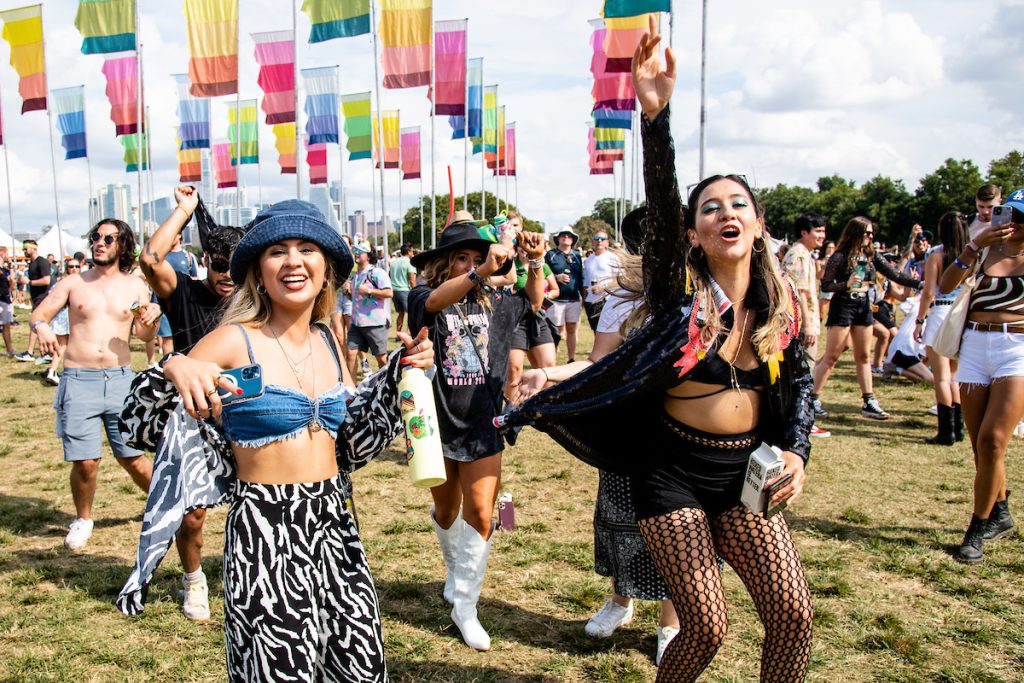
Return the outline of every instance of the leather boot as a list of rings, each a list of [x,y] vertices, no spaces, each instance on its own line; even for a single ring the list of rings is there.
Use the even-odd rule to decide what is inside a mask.
[[[950,446],[954,444],[954,426],[953,407],[939,404],[937,406],[938,414],[937,418],[938,424],[938,432],[936,436],[926,439],[926,443],[934,445],[941,445]]]
[[[454,583],[454,567],[457,550],[463,526],[461,512],[452,525],[447,529],[442,528],[436,520],[434,506],[430,506],[429,514],[435,531],[438,538],[444,562],[447,570],[447,574],[443,589],[443,596],[446,602],[453,605]]]
[[[953,415],[953,431],[955,442],[962,442],[965,437],[965,427],[961,403],[952,403]]]
[[[490,650],[490,638],[479,622],[477,616],[477,605],[484,580],[491,543],[491,539],[483,540],[478,531],[462,520],[455,522],[462,527],[455,561],[454,604],[451,614],[451,618],[460,631],[464,641],[470,647],[477,650]]]
[[[1013,535],[1015,527],[1015,523],[1008,508],[1008,500],[1010,493],[1008,490],[1006,500],[996,502],[993,507],[988,519],[988,523],[983,538],[986,541],[993,541],[1005,538]]]
[[[988,524],[988,520],[972,515],[972,520],[965,534],[963,541],[954,553],[954,559],[960,562],[970,564],[979,564],[983,559],[983,536]]]

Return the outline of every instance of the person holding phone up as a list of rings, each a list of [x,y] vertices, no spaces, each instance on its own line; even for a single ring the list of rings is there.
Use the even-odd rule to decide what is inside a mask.
[[[229,273],[237,288],[218,328],[202,339],[186,357],[176,354],[164,363],[163,374],[176,387],[185,411],[195,419],[218,422],[237,473],[225,530],[224,557],[224,628],[230,681],[282,680],[385,681],[387,677],[377,597],[358,533],[345,501],[350,487],[348,471],[366,462],[374,453],[357,456],[355,445],[373,427],[355,413],[353,384],[331,331],[319,322],[330,314],[335,302],[336,274],[349,274],[354,263],[349,248],[312,204],[289,199],[259,213],[232,254]],[[389,403],[390,422],[376,440],[382,451],[401,426],[395,387],[400,363],[423,368],[433,364],[432,345],[423,332],[416,340],[399,332],[405,355],[394,353],[386,369],[383,392],[366,400]]]

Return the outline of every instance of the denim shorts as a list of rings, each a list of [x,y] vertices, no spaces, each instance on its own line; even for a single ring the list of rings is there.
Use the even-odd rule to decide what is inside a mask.
[[[142,452],[129,447],[125,444],[118,425],[118,418],[129,392],[134,373],[128,366],[102,369],[82,368],[65,368],[61,375],[54,401],[57,436],[62,439],[65,461],[76,461],[102,458],[102,431],[106,431],[107,439],[115,457],[130,458],[140,456]]]
[[[170,323],[166,315],[161,315],[159,326],[157,333],[157,337],[172,337],[173,333]]]
[[[393,302],[396,312],[406,313],[408,309],[408,304],[409,290],[393,290]]]
[[[1016,333],[981,331],[965,329],[961,343],[955,380],[962,384],[990,385],[996,379],[1006,377],[1024,377],[1024,334]]]

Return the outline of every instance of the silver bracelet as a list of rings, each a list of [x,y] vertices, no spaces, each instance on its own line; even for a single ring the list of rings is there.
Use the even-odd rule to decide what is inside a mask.
[[[543,257],[533,260],[528,260],[528,265],[530,269],[535,270],[542,269],[544,265],[544,261]]]

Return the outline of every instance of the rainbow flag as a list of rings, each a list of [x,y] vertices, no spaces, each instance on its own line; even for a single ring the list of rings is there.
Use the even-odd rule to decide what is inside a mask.
[[[312,143],[307,140],[305,142],[307,152],[306,157],[307,165],[309,169],[309,179],[310,185],[323,184],[327,184],[327,143]]]
[[[421,179],[421,126],[400,128],[401,164],[401,180]]]
[[[435,113],[439,115],[464,116],[466,109],[467,52],[467,30],[468,20],[439,21],[435,23],[434,44],[435,55],[434,62],[435,73],[434,77],[436,92],[429,94],[434,101]]]
[[[591,41],[593,52],[591,64],[591,70],[594,80],[592,95],[595,102],[593,110],[608,109],[624,111],[631,111],[635,109],[635,93],[629,72],[608,72],[608,56],[604,49],[607,33],[604,21],[597,19],[589,22],[593,30]]]
[[[193,97],[191,93],[191,83],[188,74],[171,74],[176,82],[178,93],[178,99],[177,112],[179,123],[177,134],[181,141],[180,149],[193,149],[210,148],[210,99]]]
[[[606,18],[631,17],[654,12],[672,12],[672,0],[604,0],[602,16]]]
[[[275,124],[272,128],[275,138],[275,147],[279,156],[279,163],[281,167],[281,174],[296,174],[296,157],[297,153],[296,146],[296,125],[294,121],[287,123]]]
[[[501,172],[506,162],[506,106],[502,105],[499,109],[498,116],[498,125],[496,131],[496,136],[498,148],[494,166],[492,167],[494,171],[494,175],[501,175]]]
[[[201,149],[182,149],[182,141],[180,137],[176,137],[177,156],[179,172],[179,182],[185,183],[190,182],[201,182],[202,176]]]
[[[382,46],[381,60],[384,72],[383,83],[384,88],[406,88],[430,85],[430,55],[432,12],[432,0],[379,0],[380,16],[378,31]]]
[[[237,169],[231,162],[230,144],[226,141],[218,141],[213,144],[212,152],[213,154],[213,162],[216,185],[217,189],[232,188],[237,186]]]
[[[105,60],[101,70],[106,78],[106,94],[111,106],[110,117],[115,126],[115,136],[137,133],[137,80],[136,76],[137,58],[135,54],[125,56],[117,57],[110,57]]]
[[[66,149],[65,160],[87,157],[87,151],[84,106],[85,108],[84,85],[70,87],[52,90],[50,94],[52,99],[53,112],[57,117],[57,127],[61,134],[61,144]]]
[[[457,115],[449,117],[449,124],[453,131],[452,140],[461,139],[467,135],[466,126],[468,120],[469,129],[468,133],[474,144],[474,155],[480,151],[476,147],[481,136],[482,108],[483,76],[483,58],[468,59],[467,66],[467,98],[466,107],[468,112],[466,116]]]
[[[118,138],[123,150],[123,160],[126,166],[126,173],[140,172],[140,159],[142,171],[149,169],[149,158],[147,150],[148,134],[144,132],[141,136],[137,134],[129,135],[124,135]]]
[[[372,133],[370,92],[362,92],[340,96],[342,114],[344,118],[344,130],[347,140],[346,146],[349,152],[349,160],[372,159],[372,140],[376,137]]]
[[[231,161],[233,165],[254,164],[259,164],[259,149],[257,115],[257,99],[239,100],[238,106],[233,102],[228,102],[228,136],[230,143]],[[239,138],[241,142],[239,151]]]
[[[484,87],[483,110],[483,142],[482,149],[484,153],[487,167],[492,169],[496,167],[498,150],[497,135],[498,125],[497,84]]]
[[[649,29],[649,14],[644,14],[639,16],[624,18],[608,18],[604,20],[606,31],[602,48],[606,58],[605,73],[630,73],[632,57],[643,34]]]
[[[310,143],[339,143],[338,66],[301,69],[304,89],[306,93],[304,111],[307,117],[305,130]]]
[[[262,109],[266,115],[266,124],[271,125],[295,121],[294,34],[291,30],[257,33],[250,34],[255,44],[255,59],[260,68],[257,81],[264,94]]]
[[[502,167],[498,170],[497,175],[502,176],[516,176],[515,124],[513,121],[507,124],[505,131],[505,141]]]
[[[599,175],[612,174],[614,171],[614,161],[617,160],[617,156],[613,154],[609,154],[598,150],[595,129],[591,127],[588,133],[588,148],[590,175]],[[624,151],[619,153],[625,158],[624,157]]]
[[[84,39],[80,50],[84,54],[112,53],[127,51],[136,49],[135,21],[135,0],[80,0],[74,24]]]
[[[381,126],[383,130],[384,143],[383,149],[384,169],[390,169],[399,168],[400,124],[398,110],[385,110],[382,114]],[[380,144],[378,136],[378,121],[376,111],[372,116],[372,127],[375,167],[380,167]]]
[[[370,0],[304,0],[301,10],[308,15],[312,24],[309,42],[315,43],[343,37],[350,37],[370,33]]]
[[[192,84],[191,93],[197,97],[216,97],[236,93],[238,89],[238,29],[237,0],[184,0],[184,10],[190,57],[188,74]]]
[[[0,36],[10,44],[10,63],[20,77],[19,92],[23,100],[22,114],[30,111],[47,109],[46,93],[47,89],[44,52],[42,14],[42,4],[10,10],[0,12],[0,18],[4,23]]]

